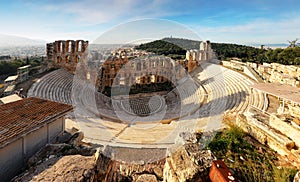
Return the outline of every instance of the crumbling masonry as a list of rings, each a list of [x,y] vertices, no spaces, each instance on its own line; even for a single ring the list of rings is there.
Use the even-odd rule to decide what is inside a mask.
[[[49,67],[60,68],[60,67],[64,68],[70,72],[74,73],[77,63],[81,61],[82,60],[86,60],[87,56],[87,53],[88,41],[80,40],[70,40],[62,41],[64,40],[59,40],[52,43],[48,43],[46,46],[47,52],[47,59],[53,61],[49,62]]]

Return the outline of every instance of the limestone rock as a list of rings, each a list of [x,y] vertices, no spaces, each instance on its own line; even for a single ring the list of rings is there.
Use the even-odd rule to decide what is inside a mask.
[[[14,181],[58,181],[94,181],[96,172],[95,169],[95,160],[94,156],[89,156],[73,155],[71,156],[65,156],[60,158],[56,157],[51,157],[46,161],[36,166],[34,171],[31,171],[13,180]]]
[[[143,174],[139,176],[138,177],[136,181],[137,182],[157,182],[156,176],[151,174]]]
[[[179,135],[179,136],[182,140],[183,143],[189,142],[192,143],[196,143],[197,141],[197,135],[196,133],[188,132],[181,132]]]
[[[155,167],[153,170],[154,174],[160,179],[163,179],[163,169],[158,167]]]
[[[102,153],[99,153],[98,158],[96,164],[96,168],[98,173],[97,176],[97,180],[100,181],[158,181],[158,179],[162,179],[162,169],[164,165],[164,160],[153,163],[140,164],[136,163],[127,163],[113,160]]]
[[[84,137],[84,133],[82,132],[78,132],[74,134],[71,138],[69,142],[71,144],[76,146],[80,146],[82,143],[82,141]]]
[[[300,171],[298,171],[295,176],[293,182],[300,182]]]
[[[87,148],[81,142],[82,135],[78,133],[73,136],[68,144],[54,144],[48,145],[34,156],[31,161],[30,169],[15,179],[14,181],[103,181],[148,181],[150,182],[163,181],[179,182],[184,181],[207,181],[210,165],[215,158],[209,150],[202,150],[197,142],[197,135],[186,133],[181,136],[189,141],[172,153],[166,156],[166,150],[144,149],[132,149],[117,147],[113,148],[105,147],[101,149]],[[144,157],[152,158],[156,157],[157,160],[150,160]],[[92,156],[88,155],[95,154]]]
[[[293,118],[293,122],[297,124],[299,127],[300,125],[300,119],[298,118]]]
[[[208,176],[209,170],[211,166],[212,162],[215,158],[212,153],[208,150],[201,150],[198,144],[194,144],[188,143],[178,149],[175,153],[171,154],[171,156],[167,158],[164,168],[164,181],[176,181],[206,181]]]

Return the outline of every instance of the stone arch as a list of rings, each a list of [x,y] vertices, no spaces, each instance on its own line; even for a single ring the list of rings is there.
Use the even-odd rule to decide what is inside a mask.
[[[76,44],[74,40],[71,40],[71,53],[75,53],[76,51]]]
[[[137,71],[141,71],[141,62],[140,61],[136,63],[137,65],[136,64],[136,69]]]
[[[82,45],[83,47],[82,41],[78,41],[77,50],[79,52],[83,51],[82,50]]]
[[[59,51],[57,52],[62,53],[63,51],[63,42],[60,41],[59,44]]]
[[[58,63],[60,63],[62,60],[61,56],[57,56],[56,61]]]
[[[71,41],[67,41],[67,47],[66,45],[67,51],[65,51],[71,53],[72,51],[72,45]]]
[[[76,55],[75,57],[75,61],[76,63],[80,62],[81,58],[81,56],[80,55]]]
[[[71,56],[70,55],[66,55],[65,58],[65,62],[68,63],[72,61]]]

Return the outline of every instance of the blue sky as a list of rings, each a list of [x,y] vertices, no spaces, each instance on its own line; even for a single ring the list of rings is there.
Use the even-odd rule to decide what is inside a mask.
[[[58,39],[86,39],[93,41],[102,34],[121,24],[132,21],[139,20],[146,18],[153,18],[169,20],[176,22],[194,31],[203,39],[208,39],[214,42],[228,42],[246,44],[251,44],[285,43],[289,40],[300,38],[300,0],[247,0],[184,0],[100,0],[15,0],[11,1],[0,0],[0,20],[1,24],[0,33],[50,41]],[[160,31],[160,26],[156,28]]]

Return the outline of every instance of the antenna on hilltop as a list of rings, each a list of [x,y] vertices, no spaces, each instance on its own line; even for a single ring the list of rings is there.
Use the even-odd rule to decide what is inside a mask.
[[[291,41],[288,40],[288,42],[291,44],[287,47],[292,48],[296,47],[296,42],[300,39],[296,38],[295,40]],[[299,43],[298,44],[299,46]]]

